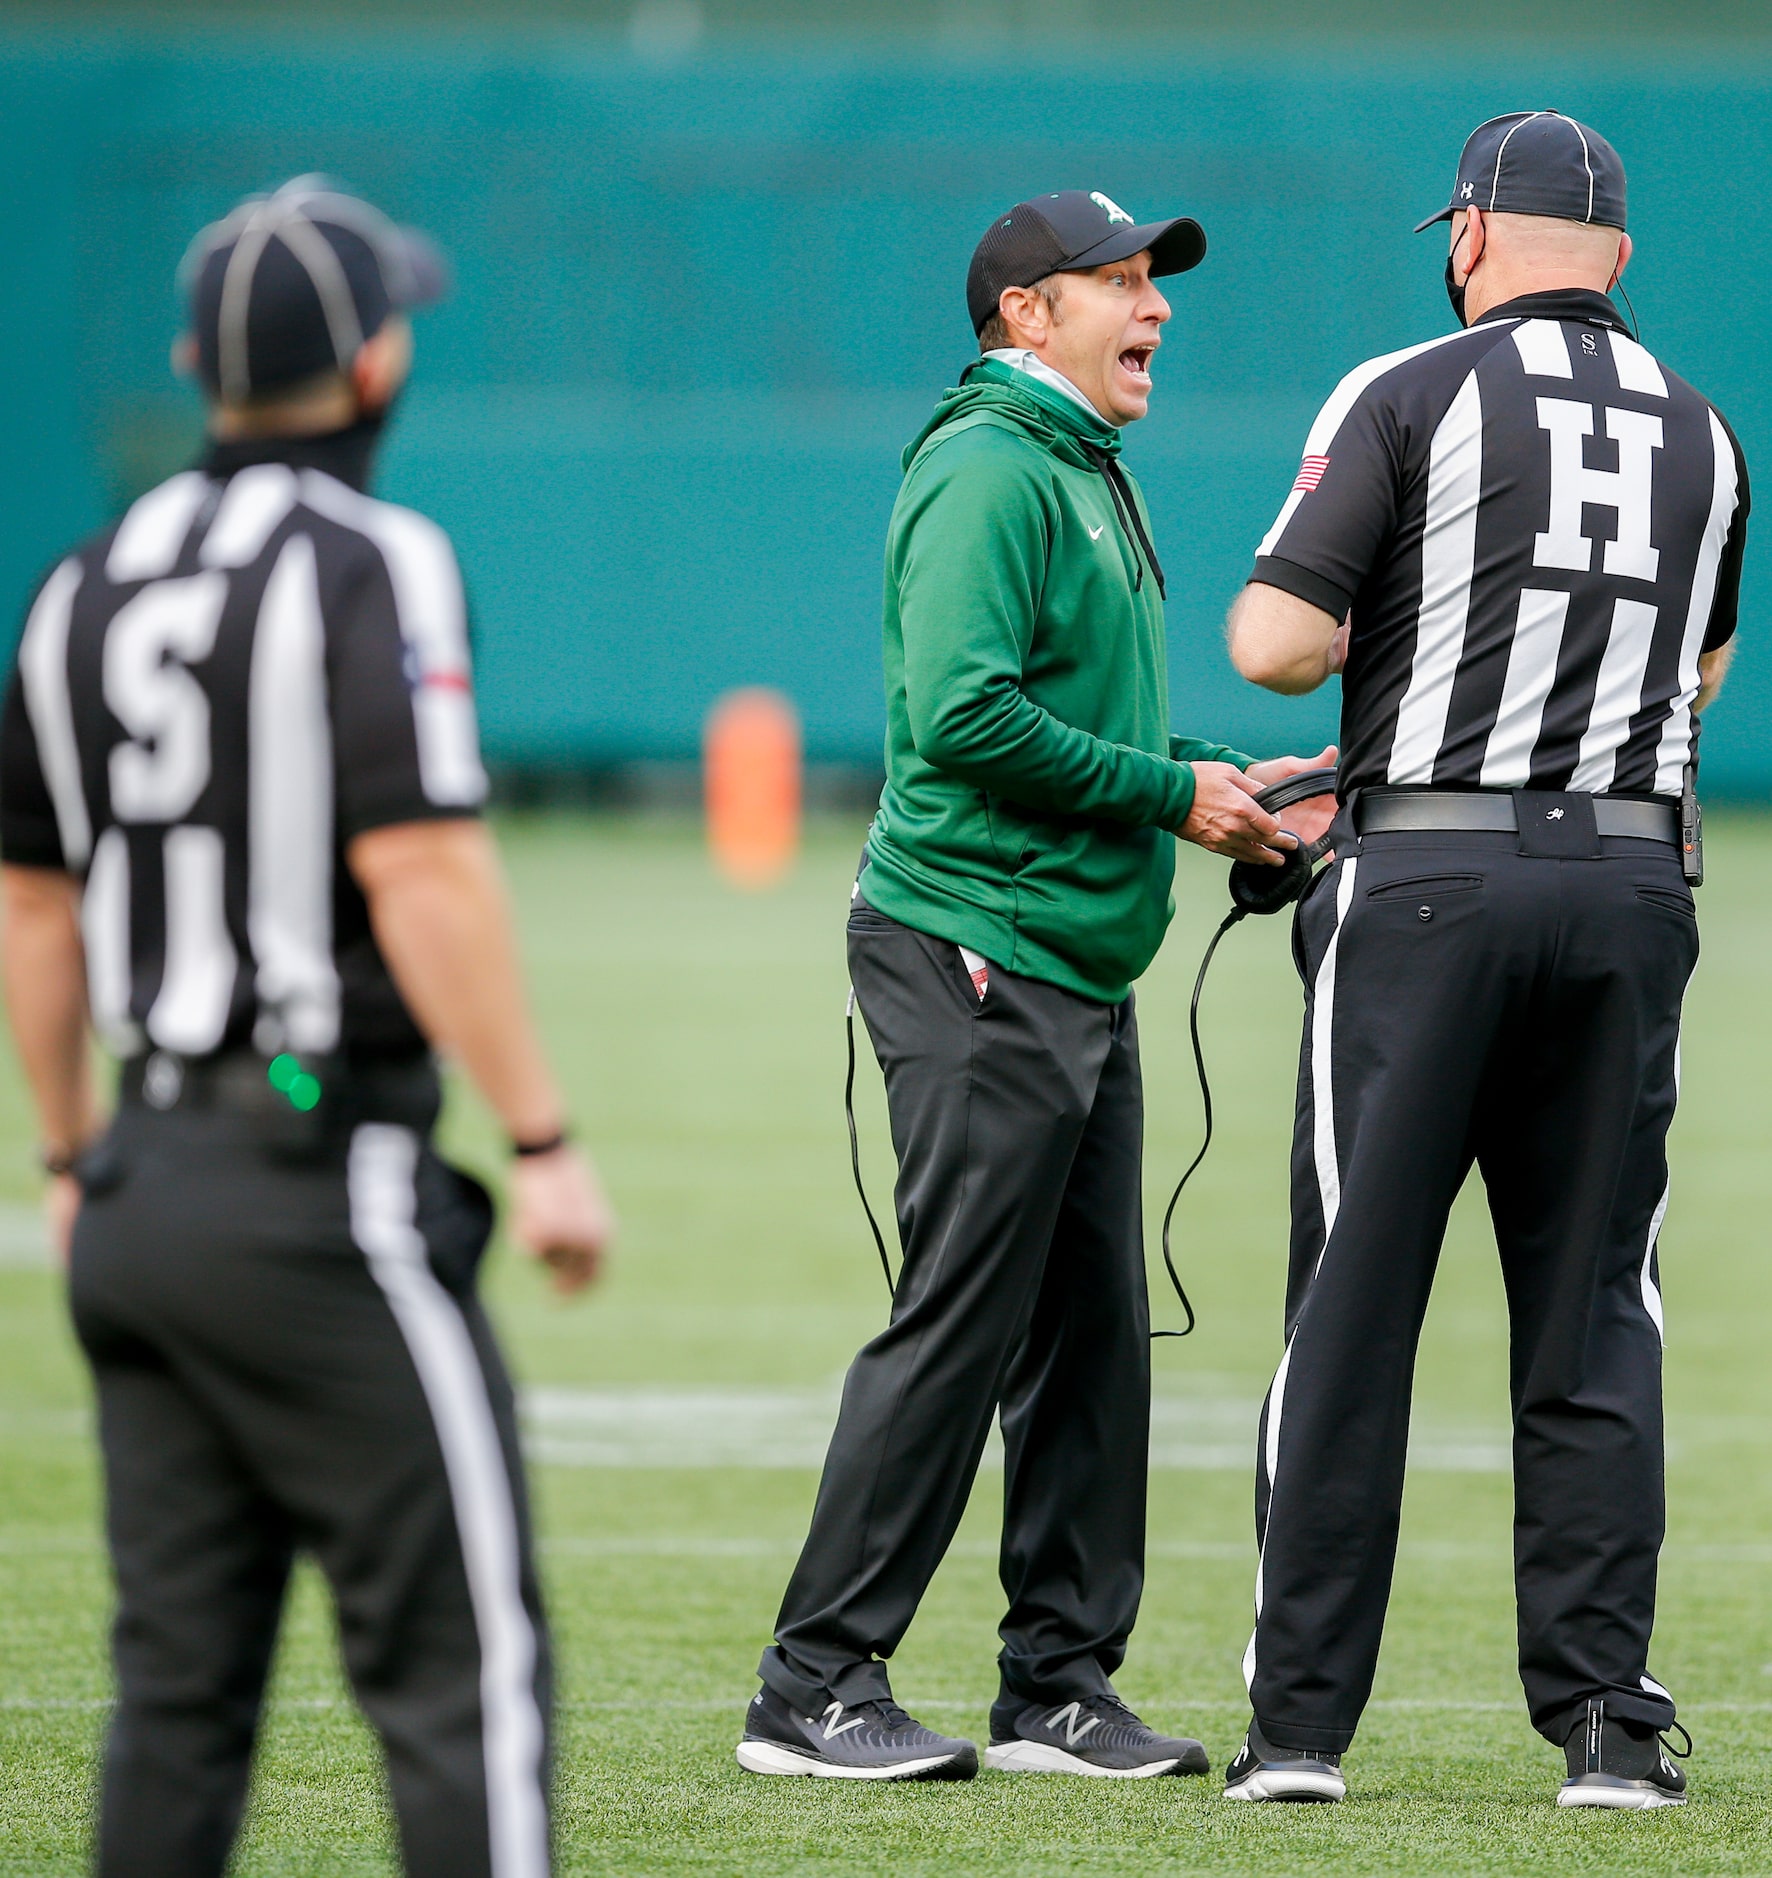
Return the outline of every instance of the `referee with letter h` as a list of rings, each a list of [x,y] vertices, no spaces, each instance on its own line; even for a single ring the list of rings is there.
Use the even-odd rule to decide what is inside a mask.
[[[1233,1799],[1333,1799],[1372,1681],[1394,1561],[1417,1340],[1450,1207],[1474,1160],[1487,1190],[1510,1310],[1519,1667],[1534,1726],[1567,1756],[1560,1806],[1647,1809],[1683,1803],[1686,1782],[1663,1746],[1676,1706],[1648,1665],[1665,1506],[1658,1239],[1669,1198],[1665,1140],[1676,1102],[1681,1001],[1698,953],[1697,715],[1721,684],[1734,630],[1749,497],[1741,449],[1716,409],[1634,340],[1608,295],[1630,257],[1623,167],[1605,138],[1561,114],[1543,110],[1492,119],[1465,144],[1449,206],[1448,284],[1460,331],[1362,365],[1341,382],[1310,430],[1302,470],[1232,615],[1232,656],[1246,678],[1294,694],[1342,673],[1343,751],[1334,859],[1300,904],[1294,946],[1306,984],[1285,1349],[1264,1410],[1258,1471],[1257,1620],[1246,1663],[1255,1720],[1226,1778]]]
[[[487,1193],[430,1146],[440,1095],[433,1045],[454,1053],[513,1138],[514,1237],[572,1291],[593,1276],[611,1225],[593,1173],[565,1140],[560,1099],[524,1007],[496,859],[476,813],[483,796],[460,577],[446,536],[426,519],[365,494],[375,441],[410,364],[409,309],[441,285],[434,253],[362,202],[307,178],[244,206],[198,239],[189,261],[190,358],[210,401],[212,443],[202,464],[163,483],[53,569],[29,613],[0,731],[6,1001],[42,1127],[58,1241],[71,1237],[72,1313],[96,1382],[118,1606],[113,1644],[120,1695],[104,1761],[96,1864],[110,1878],[197,1878],[224,1870],[241,1815],[262,1694],[294,1553],[309,1550],[332,1586],[349,1679],[383,1746],[407,1869],[430,1878],[543,1878],[549,1867],[549,1670],[509,1385],[474,1287],[493,1212]],[[101,1128],[87,1071],[87,1001],[94,1026],[123,1063],[116,1115]]]
[[[1015,205],[987,230],[970,265],[968,304],[981,353],[908,449],[888,541],[885,622],[888,776],[847,924],[851,981],[887,1081],[903,1259],[889,1324],[851,1365],[806,1544],[787,1590],[736,1756],[753,1773],[843,1779],[969,1778],[979,1763],[974,1743],[924,1728],[894,1703],[886,1667],[961,1519],[993,1418],[1000,1414],[1005,1456],[1000,1683],[985,1760],[996,1769],[1125,1779],[1207,1771],[1200,1743],[1155,1732],[1113,1690],[1142,1594],[1150,1398],[1149,1331],[1141,1213],[1142,1096],[1132,985],[1156,953],[1169,919],[1176,836],[1254,862],[1280,863],[1280,827],[1254,800],[1259,788],[1335,756],[1262,763],[1170,730],[1161,572],[1141,495],[1120,461],[1121,427],[1145,416],[1168,307],[1154,280],[1197,265],[1206,240],[1190,218],[1142,224],[1101,192],[1070,191]]]

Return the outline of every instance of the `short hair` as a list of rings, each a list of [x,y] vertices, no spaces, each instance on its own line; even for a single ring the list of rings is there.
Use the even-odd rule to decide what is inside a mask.
[[[1011,345],[1011,337],[1002,313],[998,310],[992,313],[979,333],[980,353],[1007,348]],[[1030,284],[1027,290],[1038,295],[1053,316],[1055,324],[1061,317],[1059,307],[1062,295],[1062,273],[1052,273]]]

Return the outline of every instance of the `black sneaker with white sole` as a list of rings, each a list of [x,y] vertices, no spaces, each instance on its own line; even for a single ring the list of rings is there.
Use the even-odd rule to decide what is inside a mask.
[[[1244,1744],[1226,1771],[1222,1797],[1228,1800],[1303,1803],[1339,1802],[1345,1797],[1346,1787],[1338,1753],[1277,1747],[1262,1736],[1258,1725],[1252,1721]]]
[[[1556,1799],[1560,1808],[1592,1807],[1619,1810],[1650,1810],[1687,1804],[1686,1779],[1670,1758],[1660,1733],[1651,1726],[1607,1716],[1603,1698],[1590,1698],[1585,1715],[1575,1723],[1565,1743],[1567,1774]],[[1678,1758],[1690,1757],[1691,1737],[1675,1723],[1687,1745]]]
[[[977,1748],[971,1741],[937,1734],[912,1719],[888,1697],[848,1706],[833,1699],[818,1716],[805,1714],[767,1685],[754,1697],[747,1711],[744,1735],[736,1750],[739,1766],[756,1774],[862,1780],[970,1780],[978,1770]]]
[[[1050,1772],[1123,1779],[1206,1773],[1210,1765],[1204,1746],[1191,1738],[1159,1736],[1111,1692],[1058,1704],[1027,1704],[1016,1698],[1000,1698],[991,1711],[991,1739],[985,1754],[986,1766],[1005,1772]]]

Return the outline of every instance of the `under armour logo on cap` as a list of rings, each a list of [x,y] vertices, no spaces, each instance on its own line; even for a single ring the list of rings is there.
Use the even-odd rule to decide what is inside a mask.
[[[1466,205],[1487,211],[1543,216],[1622,229],[1626,228],[1626,189],[1623,165],[1614,148],[1600,133],[1557,111],[1510,113],[1487,121],[1469,136],[1461,156],[1450,206],[1419,224],[1416,233],[1449,218]]]

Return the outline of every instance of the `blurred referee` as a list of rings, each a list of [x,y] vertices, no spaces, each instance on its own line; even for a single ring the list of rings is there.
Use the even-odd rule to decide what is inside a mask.
[[[525,1010],[495,854],[475,814],[483,798],[461,584],[449,541],[431,522],[365,494],[374,444],[411,361],[406,309],[436,296],[441,274],[431,249],[312,177],[255,200],[200,236],[189,259],[190,356],[212,404],[204,462],[157,487],[50,573],[28,616],[0,732],[5,994],[42,1129],[57,1245],[71,1237],[72,1312],[96,1379],[118,1604],[114,1643],[120,1697],[104,1761],[98,1871],[175,1878],[222,1872],[241,1816],[263,1688],[294,1553],[309,1549],[334,1590],[347,1673],[383,1744],[407,1868],[417,1874],[537,1878],[548,1870],[549,1668],[508,1382],[473,1288],[493,1212],[487,1193],[430,1147],[440,1094],[433,1045],[455,1054],[512,1137],[515,1238],[573,1291],[594,1275],[611,1224],[592,1171],[565,1141],[562,1105]],[[123,1062],[116,1118],[101,1130],[86,1060],[87,1003],[95,1028]]]
[[[1534,1726],[1567,1753],[1559,1805],[1643,1809],[1682,1803],[1686,1784],[1657,1741],[1676,1711],[1648,1664],[1665,1508],[1657,1238],[1669,1199],[1665,1139],[1676,1103],[1680,1004],[1697,956],[1696,714],[1719,688],[1730,655],[1750,495],[1740,448],[1718,412],[1634,340],[1608,296],[1630,257],[1623,167],[1604,137],[1546,110],[1490,120],[1464,146],[1450,205],[1446,281],[1461,331],[1361,365],[1338,386],[1310,432],[1301,471],[1232,617],[1232,655],[1244,675],[1279,692],[1304,692],[1343,672],[1343,754],[1335,862],[1301,904],[1296,948],[1308,987],[1296,1141],[1286,1348],[1265,1409],[1258,1495],[1258,1620],[1247,1660],[1255,1725],[1226,1778],[1230,1798],[1332,1799],[1372,1681],[1394,1559],[1416,1345],[1450,1206],[1474,1160],[1487,1189],[1511,1313],[1519,1665]]]

